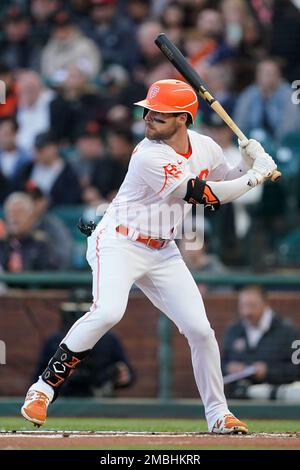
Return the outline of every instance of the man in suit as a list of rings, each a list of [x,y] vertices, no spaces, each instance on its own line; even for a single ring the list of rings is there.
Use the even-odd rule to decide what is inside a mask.
[[[240,318],[228,327],[224,337],[223,358],[223,370],[225,374],[243,374],[248,366],[253,366],[253,373],[244,380],[238,380],[230,384],[227,389],[227,396],[238,398],[246,398],[255,397],[250,390],[262,390],[262,387],[252,389],[251,386],[258,384],[270,384],[263,389],[268,391],[260,398],[276,398],[276,393],[278,386],[295,382],[300,377],[299,366],[292,363],[292,344],[300,336],[295,327],[285,318],[281,318],[269,305],[266,293],[261,286],[246,286],[239,292],[238,305]]]

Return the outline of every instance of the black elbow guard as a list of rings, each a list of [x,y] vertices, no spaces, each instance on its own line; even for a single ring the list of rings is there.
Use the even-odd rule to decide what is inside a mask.
[[[191,204],[202,204],[206,207],[210,208],[210,210],[217,210],[220,205],[220,201],[213,192],[209,185],[205,182],[196,177],[189,180],[187,184],[187,192],[184,198],[184,200]]]

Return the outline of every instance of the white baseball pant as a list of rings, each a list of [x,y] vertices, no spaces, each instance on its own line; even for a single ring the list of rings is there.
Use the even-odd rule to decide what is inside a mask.
[[[118,234],[113,226],[100,224],[88,239],[87,259],[92,269],[93,275],[93,304],[90,310],[73,325],[62,341],[72,352],[79,352],[93,348],[97,341],[122,318],[126,308],[130,289],[134,283],[138,286],[159,310],[167,315],[177,326],[180,332],[186,336],[190,347],[194,374],[197,386],[205,408],[205,412],[209,430],[211,430],[217,420],[225,414],[229,413],[223,389],[219,350],[214,333],[208,321],[201,295],[193,278],[184,262],[174,241],[170,242],[166,247],[156,250]]]

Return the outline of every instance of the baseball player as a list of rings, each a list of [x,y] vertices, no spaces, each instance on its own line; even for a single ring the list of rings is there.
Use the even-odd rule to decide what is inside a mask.
[[[193,278],[182,258],[175,242],[176,227],[193,205],[200,204],[215,210],[222,204],[232,201],[269,178],[276,167],[275,163],[258,142],[252,140],[240,143],[241,155],[240,163],[234,168],[229,167],[220,147],[210,138],[188,129],[195,119],[198,105],[197,95],[189,85],[179,80],[160,80],[150,87],[146,99],[135,104],[144,107],[145,137],[135,149],[132,155],[127,175],[117,195],[110,205],[103,218],[88,238],[87,259],[93,271],[93,304],[88,312],[72,326],[37,382],[30,387],[21,411],[24,418],[40,426],[45,422],[48,405],[56,398],[60,387],[101,337],[121,319],[126,309],[130,288],[135,283],[160,311],[164,312],[187,338],[190,347],[195,380],[204,406],[209,431],[216,433],[227,434],[240,432],[247,433],[247,425],[239,420],[229,411],[224,394],[219,351],[214,333],[207,318],[201,295]],[[168,216],[167,208],[171,210],[172,217]]]

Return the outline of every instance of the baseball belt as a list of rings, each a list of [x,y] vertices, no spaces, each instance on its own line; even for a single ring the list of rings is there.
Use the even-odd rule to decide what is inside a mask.
[[[134,241],[140,242],[141,243],[151,248],[156,249],[160,249],[164,247],[168,244],[170,240],[158,238],[154,238],[144,235],[139,234],[139,235]],[[125,236],[128,236],[130,229],[124,225],[120,225],[116,227],[116,231],[121,234]]]

